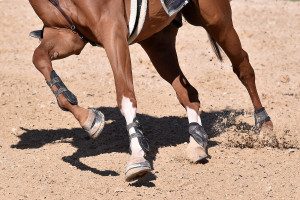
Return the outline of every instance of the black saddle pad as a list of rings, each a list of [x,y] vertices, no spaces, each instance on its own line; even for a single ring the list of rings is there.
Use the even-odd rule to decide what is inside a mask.
[[[44,27],[43,26],[42,30],[36,30],[29,33],[29,36],[40,39],[44,39],[43,38]]]

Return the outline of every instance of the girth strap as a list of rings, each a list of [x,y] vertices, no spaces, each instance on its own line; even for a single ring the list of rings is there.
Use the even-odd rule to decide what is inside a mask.
[[[134,26],[133,26],[131,30],[129,28],[129,39],[135,31],[137,27],[139,21],[140,11],[141,13],[141,8],[142,0],[132,0],[130,1],[135,1],[137,2],[136,15],[137,16],[129,16],[134,18],[134,20],[133,19],[132,21],[134,21]],[[131,20],[130,18],[130,22],[131,22]],[[131,3],[132,5],[132,2]],[[131,11],[132,13],[132,10]]]

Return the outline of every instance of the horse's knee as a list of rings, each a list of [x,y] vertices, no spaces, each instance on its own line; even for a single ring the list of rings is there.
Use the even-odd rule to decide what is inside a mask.
[[[38,70],[41,70],[43,68],[48,67],[48,65],[50,58],[47,50],[43,48],[40,45],[34,52],[32,59],[32,61],[35,66]]]
[[[200,107],[200,103],[198,95],[198,91],[192,86],[191,85],[187,88],[188,96],[188,103],[184,106],[187,107],[188,107],[195,110],[197,112],[198,112]]]
[[[39,60],[40,62],[39,56],[40,52],[39,48],[40,47],[36,48],[33,54],[32,58],[32,62],[35,66],[39,66]]]
[[[199,104],[198,94],[197,90],[193,87],[183,75],[179,75],[172,83],[172,85],[175,91],[176,91],[177,97],[179,101],[184,107],[188,105],[187,104],[195,102],[198,102]]]
[[[198,96],[198,92],[193,86],[189,85],[181,89],[177,89],[176,91],[177,97],[179,101],[184,107],[188,106],[192,108],[193,106],[190,105],[195,104],[199,104],[200,102]]]
[[[199,103],[198,92],[192,85],[189,85],[188,89],[187,87],[188,95],[190,102],[194,103],[195,102]]]

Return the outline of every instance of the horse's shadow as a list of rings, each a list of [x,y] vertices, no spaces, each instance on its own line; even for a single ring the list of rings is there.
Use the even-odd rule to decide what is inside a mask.
[[[87,170],[102,176],[119,176],[117,172],[109,170],[101,171],[86,165],[79,160],[80,158],[94,156],[101,154],[115,152],[128,152],[129,142],[125,125],[125,121],[118,108],[106,107],[100,107],[99,110],[104,114],[107,123],[104,128],[99,138],[95,140],[89,138],[87,134],[80,128],[49,130],[29,130],[24,128],[20,128],[26,132],[18,136],[20,140],[16,145],[11,145],[12,148],[23,149],[30,149],[39,148],[46,144],[57,142],[69,143],[78,149],[73,155],[63,157],[62,159],[81,170]],[[188,121],[186,117],[171,116],[159,118],[143,114],[138,114],[137,117],[143,126],[145,135],[149,140],[150,148],[151,146],[150,152],[147,157],[151,164],[156,159],[156,155],[160,147],[173,146],[189,141],[188,128]],[[227,111],[209,112],[211,113],[202,112],[201,116],[204,127],[210,138],[217,136],[236,123],[235,117],[244,114],[244,111],[240,111],[226,110]],[[156,178],[154,175],[150,175],[147,182],[143,185],[150,187],[154,185],[148,182]],[[252,126],[248,124],[243,124],[242,129],[251,130]],[[209,148],[218,144],[215,142],[209,142]],[[140,185],[140,183],[136,183],[136,187]]]

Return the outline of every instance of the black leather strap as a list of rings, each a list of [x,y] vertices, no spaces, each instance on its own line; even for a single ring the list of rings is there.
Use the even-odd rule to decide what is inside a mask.
[[[59,89],[55,92],[54,93],[55,97],[58,97],[58,95],[64,93],[62,92],[66,92],[69,91],[65,88],[61,88]]]
[[[142,128],[140,124],[136,118],[134,118],[133,122],[127,125],[127,131],[129,131],[129,129],[134,128],[138,128],[138,127]]]
[[[78,104],[77,97],[69,90],[68,89],[60,78],[53,69],[50,74],[51,81],[47,82],[46,80],[47,85],[49,86],[51,90],[54,94],[56,98],[61,94],[65,96],[65,97],[72,105],[76,105]],[[54,85],[56,86],[58,90],[55,93],[52,88],[53,84]],[[66,109],[62,108],[59,104],[58,99],[57,102],[59,106],[62,110],[67,111]]]

